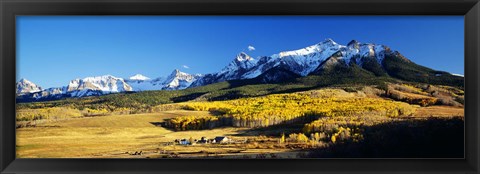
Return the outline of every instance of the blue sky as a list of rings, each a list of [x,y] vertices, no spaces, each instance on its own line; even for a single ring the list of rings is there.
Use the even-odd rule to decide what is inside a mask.
[[[384,44],[399,52],[416,63],[435,69],[464,75],[464,16],[314,16],[167,16],[18,16],[17,21],[17,79],[25,78],[45,88],[67,85],[71,79],[110,74],[119,77],[127,78],[139,73],[152,78],[169,75],[175,68],[190,73],[209,73],[218,71],[228,64],[242,50],[253,57],[270,55],[283,51],[298,49],[318,43],[328,38],[345,45],[353,39],[366,43]],[[248,50],[250,45],[256,50]]]

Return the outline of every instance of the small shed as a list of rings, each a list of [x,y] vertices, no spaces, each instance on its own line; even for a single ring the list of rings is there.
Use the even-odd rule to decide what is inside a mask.
[[[208,143],[208,139],[206,137],[202,137],[198,142],[197,140],[197,143],[204,144]]]
[[[214,143],[229,143],[230,141],[230,139],[228,137],[224,136],[218,136],[214,138]]]
[[[179,141],[179,144],[183,145],[187,145],[191,143],[186,139],[183,139]]]

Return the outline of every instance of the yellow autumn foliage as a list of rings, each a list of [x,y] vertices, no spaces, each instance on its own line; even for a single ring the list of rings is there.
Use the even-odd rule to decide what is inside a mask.
[[[49,108],[29,109],[20,109],[16,111],[16,120],[19,121],[29,121],[45,119],[61,119],[68,118],[79,117],[83,116],[82,112],[77,109],[75,109],[67,107],[53,107]]]
[[[379,115],[390,117],[395,117],[403,115],[412,115],[415,111],[415,107],[406,103],[377,98],[359,97],[355,96],[349,97],[337,97],[334,95],[327,95],[324,93],[334,93],[340,89],[317,90],[314,94],[310,93],[275,94],[259,97],[246,98],[224,101],[202,102],[189,102],[181,104],[184,109],[200,111],[214,111],[222,114],[222,118],[231,118],[231,126],[240,127],[262,127],[301,120],[308,121],[312,121],[322,117],[332,117],[357,115],[365,113],[375,112]]]

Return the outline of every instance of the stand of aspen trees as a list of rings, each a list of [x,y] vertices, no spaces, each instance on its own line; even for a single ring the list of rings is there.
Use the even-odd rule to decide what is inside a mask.
[[[193,102],[183,103],[182,107],[187,110],[204,111],[209,111],[221,113],[219,116],[189,116],[177,117],[167,121],[166,125],[177,130],[189,130],[210,129],[221,126],[245,127],[252,128],[265,127],[278,124],[298,122],[313,122],[306,125],[305,133],[309,133],[313,130],[322,129],[318,126],[321,121],[315,121],[326,117],[330,118],[361,115],[367,113],[374,113],[377,115],[387,117],[396,117],[402,115],[412,115],[415,111],[415,107],[406,103],[393,101],[380,98],[376,98],[360,97],[356,96],[352,97],[337,97],[333,96],[319,97],[312,96],[307,93],[294,93],[292,94],[274,94],[266,96],[223,101],[203,102]]]

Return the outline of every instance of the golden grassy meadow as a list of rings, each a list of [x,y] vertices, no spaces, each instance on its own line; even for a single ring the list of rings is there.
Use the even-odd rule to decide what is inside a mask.
[[[205,136],[208,137],[213,135],[220,136],[228,136],[237,134],[245,128],[222,128],[209,130],[193,131],[183,131],[177,132],[161,127],[156,126],[151,123],[161,122],[165,119],[185,115],[209,115],[209,112],[199,111],[164,111],[166,112],[157,113],[126,115],[115,115],[99,117],[81,118],[57,122],[44,123],[35,127],[27,128],[22,128],[17,130],[17,154],[19,158],[57,158],[62,157],[85,158],[130,158],[161,157],[167,155],[161,155],[159,151],[164,150],[172,151],[173,150],[179,154],[206,151],[212,154],[230,151],[237,151],[244,150],[240,147],[210,147],[188,146],[163,146],[164,143],[170,142],[179,137],[188,137],[192,136],[199,137]],[[243,153],[275,152],[281,152],[286,151],[281,149],[272,149],[270,150],[252,150]],[[138,156],[128,154],[136,151],[143,151],[144,155]],[[202,157],[205,153],[199,153]]]

